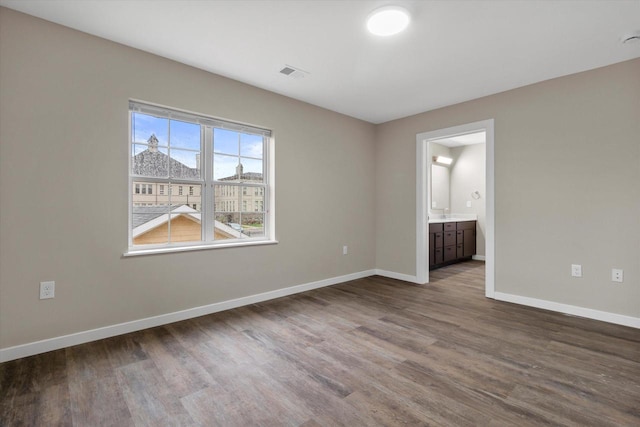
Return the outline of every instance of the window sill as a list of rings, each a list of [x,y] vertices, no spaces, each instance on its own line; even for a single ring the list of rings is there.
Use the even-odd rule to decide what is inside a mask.
[[[253,246],[270,245],[278,244],[278,240],[259,240],[261,241],[238,242],[218,244],[213,245],[209,244],[189,246],[173,247],[146,249],[131,249],[128,251],[123,253],[122,257],[129,257],[150,255],[185,252],[194,251],[216,249]]]

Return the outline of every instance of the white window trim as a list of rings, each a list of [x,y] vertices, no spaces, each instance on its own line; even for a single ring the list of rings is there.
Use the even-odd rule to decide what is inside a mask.
[[[200,114],[136,100],[129,100],[127,151],[128,163],[128,249],[122,253],[124,257],[213,249],[278,244],[275,235],[275,152],[273,132],[267,129],[232,121],[205,116]],[[203,172],[203,181],[195,184],[201,185],[202,206],[200,211],[207,214],[202,215],[203,241],[148,245],[133,245],[132,213],[133,203],[133,185],[135,181],[144,180],[161,182],[169,187],[174,184],[188,185],[194,181],[174,179],[170,183],[161,179],[135,176],[131,173],[132,169],[131,112],[135,110],[141,113],[191,122],[197,121],[204,129],[203,136],[201,168]],[[264,189],[264,236],[238,239],[213,240],[213,227],[209,227],[210,219],[215,221],[214,196],[213,161],[213,147],[206,141],[210,141],[215,127],[226,129],[261,134],[266,140],[263,154],[263,184],[253,184]],[[238,186],[252,186],[253,183],[232,183]]]

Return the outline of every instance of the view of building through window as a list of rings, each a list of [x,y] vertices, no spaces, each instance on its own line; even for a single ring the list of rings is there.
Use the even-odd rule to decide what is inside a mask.
[[[182,120],[134,111],[131,114],[131,169],[130,173],[131,191],[131,245],[160,245],[181,242],[213,242],[222,240],[256,238],[266,238],[265,225],[265,200],[268,188],[264,178],[265,170],[264,152],[268,137],[264,135],[235,129],[231,126],[220,127],[199,123],[196,117],[191,123],[185,114],[180,114]]]

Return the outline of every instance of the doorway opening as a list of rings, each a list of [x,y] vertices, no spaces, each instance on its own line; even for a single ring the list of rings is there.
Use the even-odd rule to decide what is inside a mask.
[[[479,207],[482,198],[483,218],[484,255],[476,256],[476,259],[485,260],[485,297],[493,298],[495,293],[494,234],[494,120],[490,119],[463,125],[421,133],[416,136],[417,171],[416,178],[416,263],[417,267],[416,276],[418,283],[429,283],[429,266],[430,252],[434,249],[429,247],[429,220],[443,214],[460,214],[451,210],[466,211],[461,206]],[[464,194],[454,198],[443,196],[447,193],[439,188],[432,192],[433,181],[431,172],[434,156],[441,155],[447,157],[447,151],[462,141],[477,140],[481,135],[484,139],[485,155],[484,189],[478,183],[478,188],[470,189],[468,179]],[[447,182],[448,172],[435,168],[433,177],[437,180],[443,178]],[[480,149],[478,148],[468,150],[467,157]],[[454,149],[453,153],[459,156],[459,149]],[[475,182],[481,183],[481,179],[476,179]]]

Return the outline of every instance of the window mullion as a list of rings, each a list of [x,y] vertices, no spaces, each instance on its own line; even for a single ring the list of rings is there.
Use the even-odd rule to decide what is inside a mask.
[[[262,182],[263,186],[262,195],[262,207],[264,235],[269,237],[270,229],[269,221],[270,215],[267,213],[269,209],[269,196],[270,180],[269,173],[271,172],[269,167],[268,169],[269,161],[269,150],[270,144],[267,144],[267,138],[263,136],[262,140],[263,148],[263,156],[262,160],[263,164],[263,176]]]
[[[213,175],[213,132],[212,127],[208,126],[204,126],[202,148],[203,146],[203,164],[205,182],[204,186],[205,202],[202,206],[201,220],[204,231],[204,240],[210,242],[214,240],[214,234],[215,214],[214,210],[215,204],[214,196]]]
[[[170,187],[169,196],[168,214],[167,229],[167,235],[168,243],[171,244],[172,242],[171,234],[172,222],[172,195],[173,195],[171,190],[172,184],[171,161],[171,120],[167,120],[167,178],[169,182],[169,189]]]

